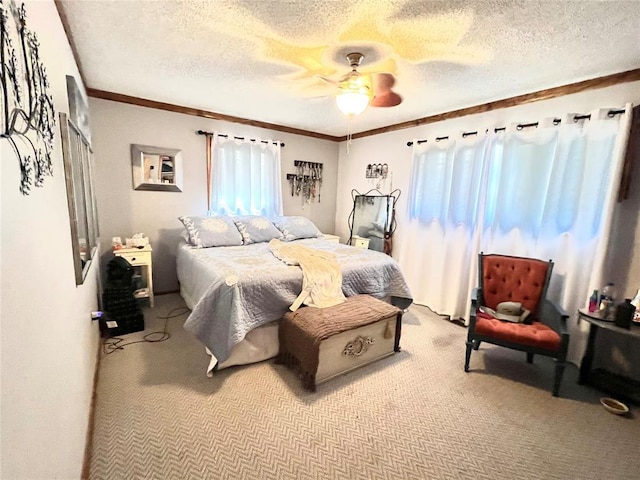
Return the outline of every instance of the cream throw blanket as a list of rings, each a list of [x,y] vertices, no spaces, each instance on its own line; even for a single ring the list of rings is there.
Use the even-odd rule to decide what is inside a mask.
[[[286,243],[273,238],[269,243],[269,247],[275,256],[289,265],[299,265],[302,270],[303,276],[302,291],[293,304],[289,307],[291,311],[296,311],[302,303],[309,306],[320,308],[329,307],[343,303],[346,299],[342,291],[342,274],[334,254],[309,248],[305,246]]]

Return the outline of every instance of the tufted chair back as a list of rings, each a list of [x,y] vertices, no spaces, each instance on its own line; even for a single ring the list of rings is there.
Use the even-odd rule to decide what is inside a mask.
[[[541,299],[545,299],[548,283],[553,267],[553,261],[544,261],[536,259],[492,254],[488,255],[480,254],[479,261],[479,284],[482,289],[483,304],[495,310],[499,303],[507,301],[520,302],[527,309],[534,313],[536,312]]]
[[[525,352],[528,364],[533,362],[534,354],[555,358],[555,373],[552,394],[557,397],[565,367],[569,341],[569,335],[566,323],[568,316],[561,307],[546,297],[554,262],[535,259],[495,254],[484,255],[481,251],[478,257],[479,287],[471,296],[471,304],[469,326],[467,333],[464,370],[469,373],[471,352],[478,349],[483,342]],[[492,316],[478,307],[485,306],[497,310],[497,304],[507,301],[518,302],[533,314],[521,322],[506,321]]]

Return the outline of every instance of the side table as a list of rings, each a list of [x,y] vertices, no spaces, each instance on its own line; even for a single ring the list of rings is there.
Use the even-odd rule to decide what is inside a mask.
[[[589,384],[595,387],[613,394],[617,394],[633,402],[640,404],[640,382],[633,379],[612,373],[602,369],[591,370],[595,351],[596,338],[599,330],[603,329],[611,331],[617,334],[636,338],[640,341],[640,326],[632,325],[630,329],[627,329],[616,326],[613,321],[603,319],[598,312],[589,313],[585,308],[578,310],[578,323],[582,320],[587,321],[590,325],[587,347],[580,365],[579,379],[578,384]]]
[[[351,241],[351,245],[357,247],[357,248],[368,249],[369,245],[369,238],[362,237],[357,235],[353,235]]]
[[[323,238],[328,241],[336,243],[340,243],[340,236],[331,234],[323,234]]]
[[[152,308],[154,305],[154,296],[152,270],[152,249],[150,245],[147,245],[143,248],[126,248],[118,249],[113,251],[114,255],[125,258],[133,267],[140,267],[144,288],[136,292],[136,298],[149,298],[149,303]]]

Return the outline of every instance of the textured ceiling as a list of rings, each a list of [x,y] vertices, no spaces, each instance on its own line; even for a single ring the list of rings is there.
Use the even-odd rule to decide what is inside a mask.
[[[369,108],[351,122],[351,132],[359,132],[531,92],[634,69],[640,68],[640,1],[449,1],[369,0],[363,1],[249,0],[181,1],[59,1],[87,87],[336,136],[346,135],[350,125],[338,110],[333,97],[336,87],[319,77],[336,80],[350,70],[344,55],[355,50],[365,54],[362,73],[384,71],[396,74],[394,90],[405,99],[401,105],[390,108]]]

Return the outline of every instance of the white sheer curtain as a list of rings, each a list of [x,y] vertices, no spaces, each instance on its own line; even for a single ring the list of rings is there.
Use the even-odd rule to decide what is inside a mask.
[[[215,132],[211,147],[211,198],[209,208],[210,214],[243,215],[264,215],[269,216],[282,215],[281,158],[281,147],[279,143],[271,141],[264,142],[259,139],[253,141],[222,137]]]
[[[445,140],[420,144],[414,142],[414,156],[410,190],[408,224],[403,225],[404,239],[398,254],[398,260],[410,286],[416,303],[427,305],[435,311],[457,318],[466,316],[473,281],[469,266],[475,262],[474,254],[477,250],[477,222],[481,183],[485,161],[486,137],[470,136],[457,140]]]
[[[514,130],[492,136],[488,152],[486,198],[479,245],[479,250],[491,253],[495,252],[554,260],[554,269],[548,296],[559,304],[573,317],[578,308],[583,307],[591,291],[607,282],[603,277],[604,260],[609,240],[611,223],[630,125],[631,109],[629,104],[624,115],[608,116],[609,109],[591,112],[591,118],[573,122],[573,115],[563,119],[560,126],[554,126],[551,120],[536,128],[528,128],[521,131]],[[585,346],[584,335],[571,335],[569,360],[577,362]],[[570,322],[570,333],[579,331],[574,322]]]
[[[555,264],[549,295],[571,314],[584,305],[590,292],[604,283],[603,268],[631,118],[631,105],[627,105],[623,115],[608,116],[609,109],[591,112],[591,118],[575,122],[570,114],[558,125],[552,120],[541,122],[540,126],[489,134],[485,139],[461,140],[440,145],[431,141],[414,147],[414,162],[409,202],[408,235],[398,259],[418,302],[454,318],[468,318],[469,292],[475,286],[477,273],[476,256],[479,251],[552,259]],[[573,335],[570,344],[569,360],[577,361],[585,342],[584,335]],[[578,332],[574,322],[571,329]]]

